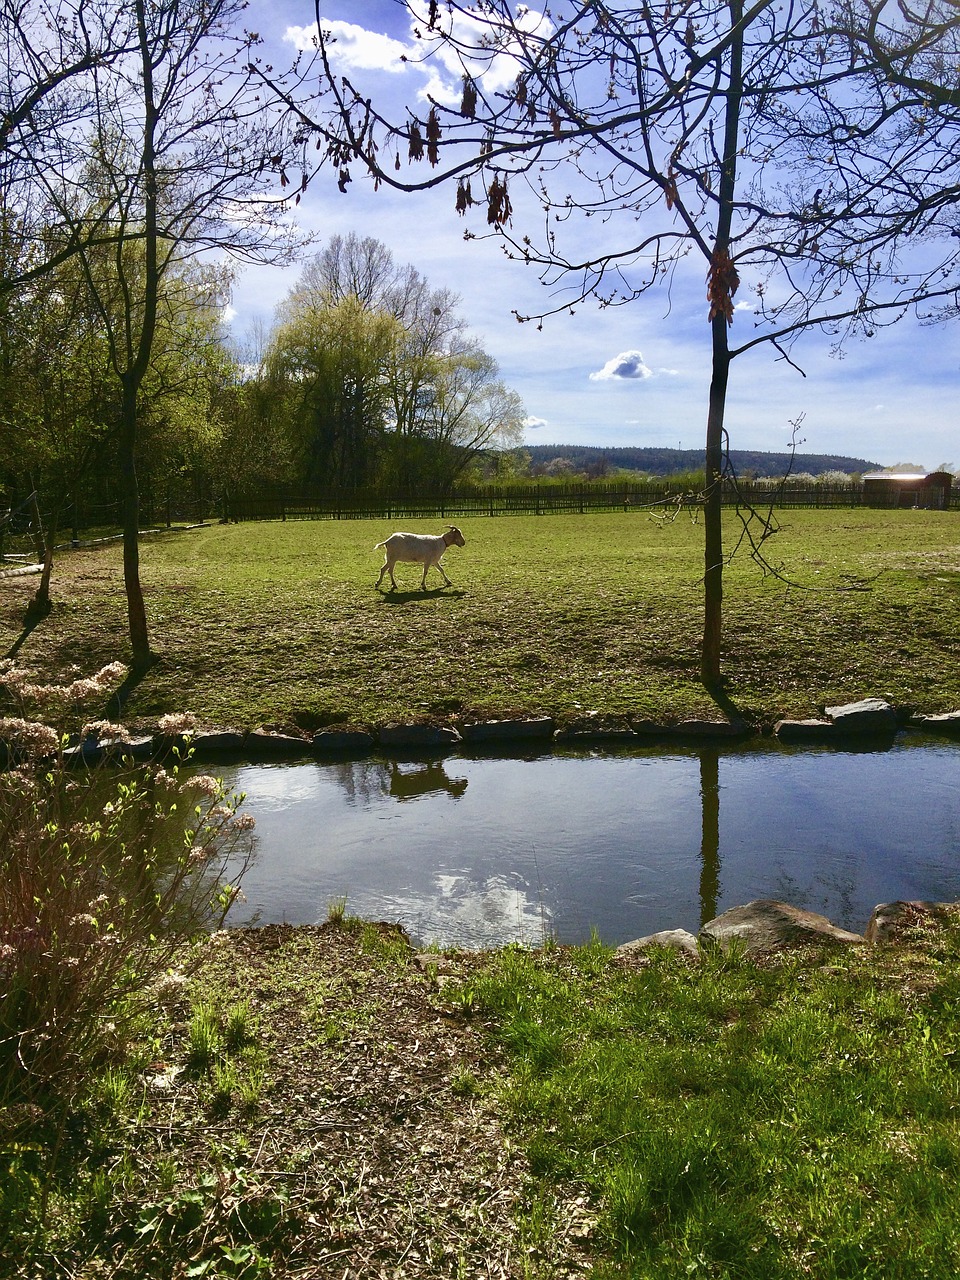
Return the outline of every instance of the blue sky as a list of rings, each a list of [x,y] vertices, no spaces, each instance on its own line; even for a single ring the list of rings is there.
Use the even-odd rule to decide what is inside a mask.
[[[413,263],[434,287],[454,289],[471,330],[500,365],[502,378],[523,396],[530,422],[524,434],[527,443],[703,447],[711,349],[701,264],[679,274],[670,293],[653,293],[623,308],[600,310],[588,303],[543,323],[519,325],[511,312],[542,312],[550,301],[532,270],[508,261],[494,241],[463,241],[464,226],[485,230],[482,210],[475,211],[473,223],[455,214],[453,188],[407,195],[373,187],[356,169],[346,195],[338,191],[333,172],[321,174],[295,211],[296,220],[317,238],[316,251],[332,235],[352,232],[382,240],[401,263]],[[764,344],[733,362],[726,422],[733,448],[780,450],[789,444],[793,422],[800,420],[801,451],[861,457],[885,465],[909,461],[930,468],[948,462],[960,466],[957,395],[960,378],[960,323],[927,328],[907,319],[871,340],[851,343],[841,358],[830,357],[828,340],[813,332],[801,338],[792,355],[805,377]],[[387,106],[417,104],[428,77],[396,56],[410,41],[403,8],[389,0],[324,0],[324,18],[342,24],[340,46],[352,81]],[[234,332],[241,337],[257,320],[266,323],[299,274],[299,268],[246,267],[233,288]],[[299,31],[314,23],[313,0],[253,0],[245,22],[264,37],[268,54],[279,67],[294,54]],[[734,344],[745,336],[750,314],[736,314],[731,335]]]

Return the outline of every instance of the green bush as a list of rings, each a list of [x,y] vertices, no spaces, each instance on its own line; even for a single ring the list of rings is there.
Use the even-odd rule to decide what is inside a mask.
[[[251,818],[236,814],[242,797],[225,795],[220,781],[203,775],[182,779],[179,767],[135,766],[131,760],[89,768],[72,764],[64,751],[65,736],[36,719],[0,719],[0,736],[17,765],[0,774],[0,1108],[0,1141],[24,1109],[81,1096],[94,1068],[122,1048],[124,1032],[157,998],[156,988],[188,941],[221,925],[235,897],[248,853]],[[9,666],[0,679],[21,700],[63,707],[62,688],[33,686]],[[84,731],[122,742],[123,729],[99,722]],[[102,680],[83,681],[85,694],[102,691]]]

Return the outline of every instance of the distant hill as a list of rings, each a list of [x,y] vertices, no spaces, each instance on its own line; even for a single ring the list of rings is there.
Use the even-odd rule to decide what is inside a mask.
[[[662,448],[573,446],[567,445],[535,445],[524,447],[534,463],[545,464],[557,458],[565,458],[579,471],[595,472],[603,459],[611,469],[628,469],[655,475],[665,475],[702,470],[704,463],[703,451]],[[797,453],[792,460],[792,472],[806,472],[816,475],[832,470],[859,474],[880,468],[881,464],[869,460],[838,455],[808,454]],[[730,458],[740,476],[775,477],[783,475],[791,461],[789,453],[731,450]]]

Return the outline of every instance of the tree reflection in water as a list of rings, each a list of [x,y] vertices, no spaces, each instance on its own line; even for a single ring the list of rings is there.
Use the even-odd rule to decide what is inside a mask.
[[[701,843],[700,896],[701,925],[715,918],[718,913],[717,907],[720,891],[719,812],[719,750],[704,747],[700,752],[700,792],[702,812]]]
[[[367,807],[386,796],[402,801],[435,793],[445,793],[458,800],[466,791],[469,782],[466,778],[452,777],[447,772],[448,760],[396,761],[364,759],[328,763],[324,767],[336,780],[350,804]]]

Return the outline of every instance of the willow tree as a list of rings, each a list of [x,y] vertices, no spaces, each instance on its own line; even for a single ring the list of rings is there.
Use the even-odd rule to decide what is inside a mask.
[[[786,361],[799,334],[815,329],[837,345],[853,334],[867,335],[929,301],[954,297],[959,252],[953,206],[958,191],[956,5],[937,0],[913,16],[907,2],[735,0],[654,0],[635,6],[573,0],[540,12],[499,0],[470,4],[410,1],[411,65],[434,72],[435,96],[393,117],[363,89],[338,73],[337,42],[317,10],[314,103],[304,104],[304,83],[286,85],[287,101],[324,143],[344,192],[365,172],[377,183],[413,191],[452,183],[457,214],[485,222],[478,234],[499,236],[509,256],[537,269],[554,294],[538,319],[592,297],[603,307],[628,304],[671,283],[699,260],[712,365],[706,428],[703,680],[710,689],[720,685],[724,549],[720,519],[727,391],[732,361],[762,343]],[[918,79],[952,85],[953,98],[938,103],[908,72],[918,62],[939,72]]]
[[[525,411],[521,398],[501,381],[497,364],[469,334],[458,309],[460,299],[447,289],[434,289],[414,267],[398,265],[389,249],[374,238],[333,236],[322,252],[306,264],[300,279],[279,308],[264,367],[267,396],[260,402],[272,420],[285,413],[299,458],[301,479],[353,491],[375,482],[388,494],[445,493],[480,451],[517,444]]]

